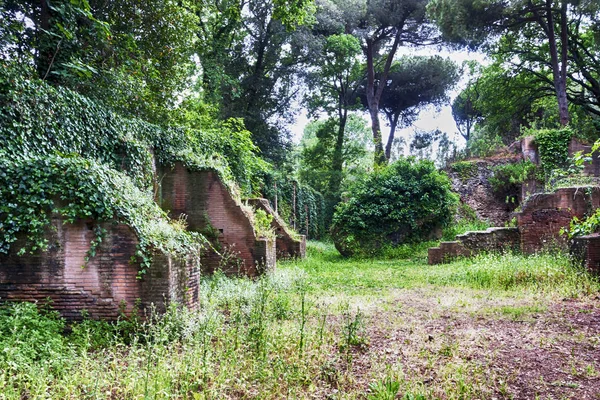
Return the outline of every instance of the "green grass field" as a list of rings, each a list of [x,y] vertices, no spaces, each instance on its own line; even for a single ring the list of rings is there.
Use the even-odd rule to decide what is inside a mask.
[[[567,398],[596,399],[600,391],[600,288],[599,281],[573,266],[566,256],[550,254],[527,257],[516,255],[489,255],[438,266],[426,266],[424,247],[402,250],[403,259],[342,259],[330,244],[309,243],[307,260],[280,262],[277,271],[257,281],[216,276],[204,278],[200,309],[193,312],[172,307],[167,314],[145,323],[127,319],[113,325],[90,321],[65,328],[63,321],[50,312],[39,314],[35,308],[22,305],[3,309],[0,318],[0,399],[48,398],[63,399],[238,399],[491,399],[495,398],[550,399]]]

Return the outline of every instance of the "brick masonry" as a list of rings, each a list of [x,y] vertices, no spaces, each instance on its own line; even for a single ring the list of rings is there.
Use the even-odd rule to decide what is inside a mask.
[[[485,231],[478,231],[468,232],[462,235],[456,236],[456,241],[446,242],[441,242],[439,246],[434,248],[430,248],[428,252],[428,264],[433,265],[450,261],[459,257],[468,257],[485,252],[494,252],[518,249],[520,244],[520,237],[518,228],[490,228]]]
[[[259,198],[254,199],[249,199],[247,203],[256,209],[261,209],[273,217],[271,225],[276,235],[276,253],[277,259],[296,258],[305,258],[306,254],[306,239],[305,235],[295,235],[276,212],[271,207],[267,199]],[[294,236],[298,237],[297,240]]]
[[[87,264],[85,258],[90,248],[91,241],[95,238],[93,221],[78,221],[72,224],[65,224],[61,218],[54,218],[46,234],[50,247],[49,251],[19,256],[15,254],[22,245],[22,241],[15,243],[8,255],[0,254],[0,301],[32,301],[43,302],[50,298],[55,309],[68,319],[80,319],[82,310],[86,310],[91,317],[114,320],[123,312],[130,314],[137,305],[142,313],[153,304],[160,313],[171,300],[194,308],[197,302],[200,265],[200,257],[191,257],[186,260],[177,260],[167,254],[155,253],[147,274],[138,277],[139,265],[131,262],[138,243],[135,233],[127,225],[107,223],[100,224],[108,232],[94,255]]]
[[[176,219],[185,216],[189,230],[200,232],[213,239],[214,248],[204,257],[203,264],[204,271],[208,273],[220,268],[227,274],[244,274],[248,276],[256,276],[266,270],[275,268],[276,252],[275,241],[256,237],[250,217],[239,201],[235,199],[216,173],[211,171],[190,171],[179,162],[172,167],[159,166],[157,170],[159,184],[157,192],[157,201],[170,217]]]
[[[596,275],[600,276],[600,234],[596,233],[590,235],[578,237],[573,239],[573,242],[570,248],[570,253],[575,261],[592,273]]]
[[[565,250],[569,248],[566,236],[560,233],[563,228],[567,228],[574,217],[582,218],[600,206],[600,187],[577,187],[575,188],[562,188],[550,193],[536,193],[529,197],[519,213],[515,213],[518,228],[491,228],[485,231],[477,232],[470,232],[456,237],[456,242],[442,242],[439,247],[429,249],[429,264],[437,264],[456,257],[475,254],[482,251],[497,251],[509,248],[517,248],[526,254],[532,254],[546,249],[559,248]],[[577,250],[581,254],[589,254],[591,258],[587,263],[593,265],[596,261],[595,246],[600,246],[600,241],[590,239],[585,251]],[[600,248],[598,248],[598,260],[600,260]]]
[[[568,248],[566,236],[560,234],[561,229],[568,227],[573,217],[583,218],[587,214],[600,206],[600,188],[591,188],[580,187],[578,188],[562,188],[550,193],[537,193],[529,197],[522,207],[522,212],[516,213],[517,223],[521,236],[521,249],[524,253],[529,254],[548,248],[558,247],[564,249]]]

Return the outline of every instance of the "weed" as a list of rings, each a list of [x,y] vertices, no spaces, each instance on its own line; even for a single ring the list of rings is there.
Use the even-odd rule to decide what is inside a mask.
[[[394,400],[399,391],[400,387],[400,382],[388,378],[381,381],[373,382],[369,384],[369,390],[372,392],[367,397],[368,400]]]

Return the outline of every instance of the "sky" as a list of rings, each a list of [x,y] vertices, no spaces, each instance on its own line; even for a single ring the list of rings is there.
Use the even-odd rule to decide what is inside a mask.
[[[440,108],[432,107],[428,107],[422,110],[418,118],[413,125],[396,131],[396,137],[404,137],[406,142],[409,143],[415,130],[425,131],[429,131],[437,129],[448,134],[450,139],[460,148],[464,147],[464,139],[460,136],[452,115],[450,105],[452,101],[466,85],[467,80],[464,76],[454,89],[449,93],[450,101]],[[449,58],[459,65],[468,60],[474,60],[484,64],[488,63],[485,57],[482,53],[474,52],[469,52],[465,50],[458,51],[435,47],[414,49],[416,48],[402,47],[398,49],[397,56],[410,55],[428,56],[439,55],[443,57]],[[299,143],[303,133],[304,128],[310,121],[307,116],[305,110],[302,110],[295,122],[290,128],[292,132],[294,143]],[[387,138],[387,130],[383,130],[385,144]],[[364,113],[364,118],[369,121],[368,113]],[[381,117],[380,122],[385,125],[385,118]]]

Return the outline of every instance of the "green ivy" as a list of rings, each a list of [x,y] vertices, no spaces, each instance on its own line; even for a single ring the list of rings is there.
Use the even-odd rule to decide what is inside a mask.
[[[528,135],[533,135],[537,145],[542,169],[547,178],[553,170],[562,169],[569,167],[569,145],[570,141],[573,136],[573,132],[569,127],[560,129],[550,129],[530,130],[525,133]]]
[[[133,229],[139,240],[135,261],[140,263],[140,270],[143,274],[150,265],[152,252],[156,250],[179,257],[186,257],[193,253],[197,255],[206,241],[200,234],[186,231],[184,226],[169,219],[165,212],[154,202],[150,191],[140,190],[128,176],[95,161],[77,157],[43,156],[10,159],[0,155],[0,253],[7,253],[18,237],[24,235],[26,240],[23,247],[17,250],[20,254],[47,250],[49,245],[45,234],[54,216],[60,216],[67,224],[79,219],[92,219],[99,222],[114,222],[126,224]],[[103,232],[98,231],[89,256],[94,256],[95,248],[102,242]]]
[[[300,184],[297,180],[286,177],[276,173],[268,173],[263,176],[264,185],[262,189],[262,195],[270,201],[273,206],[275,203],[275,197],[277,197],[278,213],[288,225],[293,228],[301,234],[307,235],[310,239],[318,239],[322,238],[326,235],[326,231],[324,218],[325,212],[325,202],[322,194],[308,186]],[[308,218],[308,230],[305,224]]]
[[[236,120],[218,122],[207,118],[199,129],[172,127],[162,128],[137,119],[128,119],[85,97],[65,88],[55,88],[42,81],[24,78],[22,70],[13,67],[8,63],[0,63],[0,149],[9,157],[32,157],[44,155],[69,155],[76,154],[124,171],[143,189],[150,187],[153,177],[153,157],[161,164],[170,165],[177,161],[182,162],[191,170],[214,169],[226,182],[238,184],[246,194],[258,191],[258,177],[268,166],[258,155],[258,149],[251,140],[251,133],[244,129],[242,121]]]

